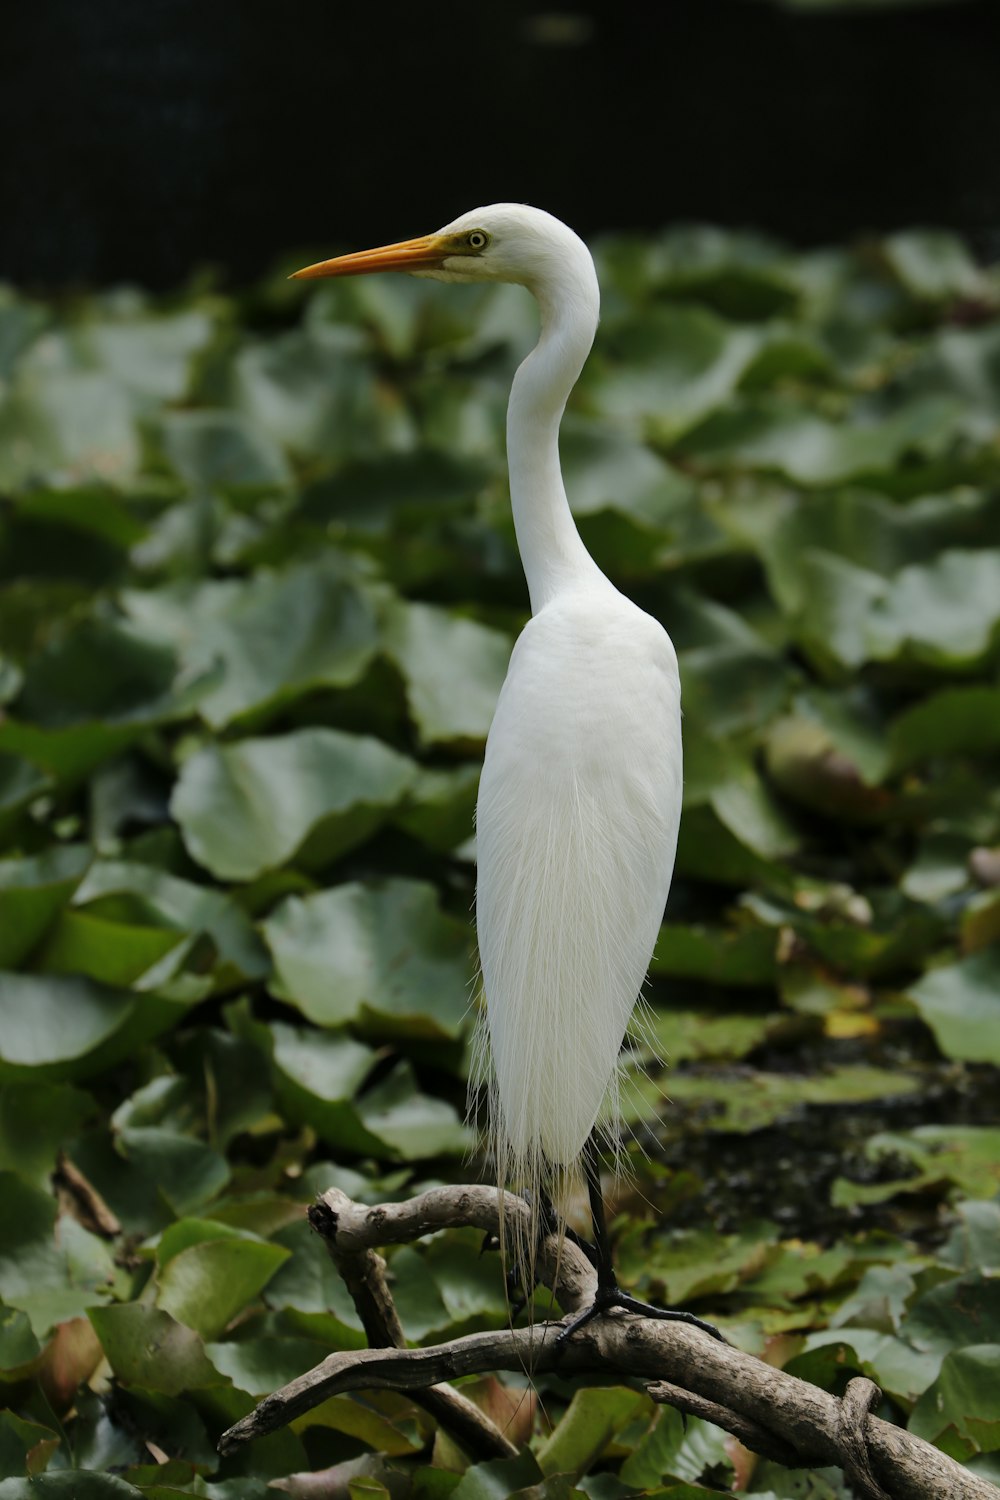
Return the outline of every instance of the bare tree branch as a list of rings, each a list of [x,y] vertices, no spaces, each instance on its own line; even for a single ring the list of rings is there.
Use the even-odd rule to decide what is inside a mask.
[[[254,1411],[223,1434],[219,1450],[228,1454],[247,1441],[279,1428],[332,1395],[362,1389],[419,1390],[465,1376],[501,1370],[616,1375],[655,1382],[651,1394],[709,1418],[747,1443],[794,1467],[840,1466],[868,1500],[998,1500],[1000,1491],[919,1438],[868,1412],[878,1392],[870,1382],[852,1383],[845,1402],[685,1325],[613,1312],[596,1320],[557,1348],[558,1323],[475,1334],[429,1348],[379,1347],[333,1354],[314,1369],[263,1400]],[[358,1257],[380,1245],[405,1242],[444,1229],[470,1225],[496,1234],[500,1215],[528,1212],[519,1200],[485,1187],[436,1188],[405,1203],[366,1207],[333,1189],[318,1204],[323,1235],[334,1247],[334,1259]],[[540,1252],[538,1269],[569,1314],[587,1303],[594,1293],[595,1275],[584,1254],[568,1243],[558,1249],[551,1238]],[[370,1288],[362,1296],[392,1299],[382,1277],[383,1292]]]
[[[338,1212],[355,1205],[338,1189],[332,1189],[310,1211],[310,1222],[324,1240],[328,1251],[351,1294],[371,1346],[405,1348],[405,1338],[386,1278],[386,1262],[372,1248],[352,1249],[339,1240],[336,1229]],[[413,1392],[413,1401],[431,1414],[474,1460],[516,1457],[517,1448],[479,1407],[447,1383]]]

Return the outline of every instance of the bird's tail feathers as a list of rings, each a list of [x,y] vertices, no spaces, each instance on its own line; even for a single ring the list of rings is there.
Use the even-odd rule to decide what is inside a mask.
[[[544,1236],[545,1218],[555,1214],[556,1272],[552,1283],[557,1283],[568,1218],[573,1216],[573,1206],[587,1200],[579,1157],[565,1164],[551,1160],[536,1141],[519,1150],[513,1143],[504,1118],[492,1057],[486,1006],[481,1004],[473,1035],[470,1067],[469,1120],[494,1174],[499,1194],[499,1237],[501,1260],[506,1272],[516,1270],[517,1280],[524,1290],[530,1315],[536,1278],[538,1253]],[[650,1087],[649,1063],[657,1060],[652,1008],[640,997],[622,1053],[593,1130],[616,1181],[628,1181],[634,1176],[629,1141],[642,1153],[644,1145],[627,1121],[630,1115],[648,1112],[627,1108],[628,1096],[641,1086]],[[505,1199],[510,1192],[525,1202],[528,1212],[508,1213]]]

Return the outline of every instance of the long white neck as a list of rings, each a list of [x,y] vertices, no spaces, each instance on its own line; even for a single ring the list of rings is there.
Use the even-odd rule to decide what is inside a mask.
[[[580,374],[595,337],[599,311],[599,292],[593,263],[581,242],[581,254],[561,263],[559,272],[532,286],[540,308],[541,332],[537,346],[520,366],[513,381],[507,416],[507,449],[513,518],[533,615],[564,590],[582,582],[603,577],[580,538],[568,504],[562,478],[558,445],[559,427],[567,399]]]

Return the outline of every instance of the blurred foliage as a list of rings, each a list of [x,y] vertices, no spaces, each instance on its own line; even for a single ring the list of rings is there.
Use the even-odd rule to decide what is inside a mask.
[[[306,1494],[298,1473],[327,1470],[325,1494],[670,1496],[846,1497],[836,1473],[789,1475],[634,1391],[539,1380],[539,1416],[517,1382],[476,1381],[471,1393],[533,1445],[511,1464],[472,1466],[408,1400],[382,1393],[335,1400],[223,1464],[214,1440],[262,1394],[363,1336],[352,1305],[305,1220],[307,1203],[331,1181],[370,1202],[470,1172],[463,1112],[474,887],[473,808],[482,747],[525,597],[507,505],[501,426],[511,371],[533,337],[533,307],[518,288],[446,288],[389,277],[303,290],[277,279],[234,299],[204,286],[154,302],[132,289],[45,305],[0,292],[0,821],[7,856],[0,862],[0,1371],[11,1409],[0,1419],[0,1496],[135,1497]],[[649,988],[655,1038],[671,1068],[648,1062],[632,1102],[634,1175],[613,1197],[623,1275],[645,1295],[694,1304],[743,1346],[836,1392],[856,1370],[879,1381],[884,1413],[1000,1481],[1000,1216],[996,1098],[1000,1025],[1000,283],[946,233],[908,233],[857,248],[795,255],[759,237],[689,229],[600,247],[605,321],[565,422],[564,466],[582,534],[607,573],[672,631],[685,697],[686,803],[675,885]],[[391,1255],[392,1280],[408,1336],[430,1341],[504,1320],[499,1267],[462,1233]]]

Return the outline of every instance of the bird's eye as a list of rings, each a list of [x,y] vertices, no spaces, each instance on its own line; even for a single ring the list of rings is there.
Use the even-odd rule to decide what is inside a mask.
[[[479,230],[474,230],[467,235],[467,243],[471,249],[478,250],[484,249],[489,243],[490,237],[486,232]]]

